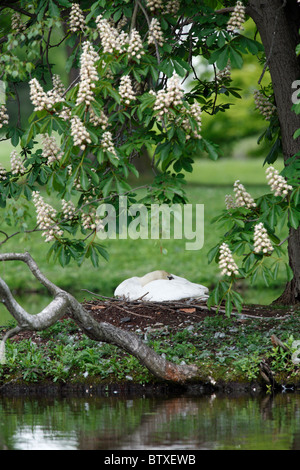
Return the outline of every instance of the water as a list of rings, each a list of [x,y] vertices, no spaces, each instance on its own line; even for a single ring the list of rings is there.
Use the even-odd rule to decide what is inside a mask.
[[[266,395],[257,397],[245,396],[238,397],[211,395],[192,397],[149,398],[145,397],[132,398],[108,397],[31,398],[27,397],[20,398],[0,397],[0,450],[144,450],[202,450],[206,449],[275,450],[300,450],[300,394],[279,394],[275,396]]]

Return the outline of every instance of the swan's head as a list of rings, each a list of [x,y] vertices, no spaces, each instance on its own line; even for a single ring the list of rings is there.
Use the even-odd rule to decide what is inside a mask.
[[[142,286],[144,286],[150,282],[156,280],[163,280],[161,279],[168,280],[172,280],[173,278],[173,276],[169,273],[165,271],[161,270],[157,270],[152,272],[151,272],[140,278],[140,279]]]

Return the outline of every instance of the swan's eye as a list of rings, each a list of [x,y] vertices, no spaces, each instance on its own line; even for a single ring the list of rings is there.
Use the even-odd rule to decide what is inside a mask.
[[[169,280],[175,279],[173,277],[173,276],[167,276]]]

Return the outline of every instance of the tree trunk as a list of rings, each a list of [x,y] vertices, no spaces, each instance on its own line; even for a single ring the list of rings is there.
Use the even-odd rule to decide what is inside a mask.
[[[292,83],[300,78],[300,59],[296,54],[295,50],[300,41],[299,33],[300,21],[300,7],[296,0],[250,0],[246,11],[253,19],[259,31],[264,48],[272,82],[281,130],[283,154],[286,165],[289,158],[299,152],[300,146],[300,137],[294,140],[293,136],[296,130],[300,128],[300,117],[292,109],[292,96],[293,90]],[[293,304],[300,301],[300,226],[298,230],[290,229],[288,245],[289,262],[294,274],[292,281],[288,282],[284,292],[277,301],[286,304]]]

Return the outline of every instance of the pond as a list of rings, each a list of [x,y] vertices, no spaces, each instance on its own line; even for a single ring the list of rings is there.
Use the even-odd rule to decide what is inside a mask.
[[[227,396],[215,394],[199,396],[141,397],[95,396],[88,392],[86,397],[48,397],[40,398],[0,396],[0,450],[154,450],[223,450],[227,449],[240,450],[300,450],[300,393],[283,393],[274,395],[252,396]]]

